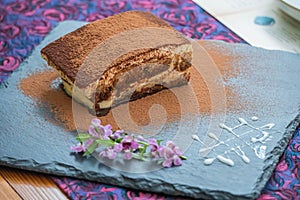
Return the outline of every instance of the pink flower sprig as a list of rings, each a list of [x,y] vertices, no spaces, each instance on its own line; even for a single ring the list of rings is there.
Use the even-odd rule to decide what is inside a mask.
[[[136,137],[128,134],[121,130],[112,131],[112,125],[101,125],[101,121],[97,118],[92,120],[87,133],[79,133],[76,139],[80,142],[76,145],[71,146],[71,150],[75,152],[82,152],[84,157],[95,152],[99,152],[99,156],[107,157],[109,159],[115,159],[117,156],[117,154],[122,154],[124,159],[127,160],[134,159],[145,160],[153,159],[159,162],[165,167],[177,166],[182,165],[182,160],[186,159],[179,147],[175,145],[172,141],[167,141],[165,145],[161,145],[161,141],[153,138],[146,139],[141,136]]]

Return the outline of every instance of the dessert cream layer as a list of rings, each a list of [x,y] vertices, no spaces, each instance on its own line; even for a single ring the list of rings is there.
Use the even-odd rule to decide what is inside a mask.
[[[151,51],[141,56],[142,59],[136,60],[129,60],[118,65],[126,65],[126,71],[124,70],[119,71],[116,69],[125,69],[122,66],[112,67],[102,75],[103,78],[99,77],[99,80],[91,83],[85,87],[80,87],[66,76],[60,71],[58,71],[63,81],[65,91],[77,101],[85,105],[90,109],[94,109],[96,103],[99,109],[106,109],[121,103],[127,102],[132,99],[136,99],[135,96],[144,96],[158,91],[164,88],[169,88],[185,84],[187,84],[189,77],[189,72],[191,53],[191,45],[183,45],[176,47],[165,47]],[[102,96],[97,98],[95,95]]]
[[[171,72],[165,72],[152,77],[150,79],[141,81],[141,83],[137,82],[131,84],[129,88],[124,91],[115,90],[112,95],[106,100],[98,102],[98,106],[102,109],[110,108],[121,103],[125,103],[131,100],[131,96],[137,93],[146,93],[142,91],[151,90],[153,87],[161,85],[164,88],[170,88],[175,86],[173,85],[182,85],[187,83],[186,76],[188,75],[187,72],[179,72],[174,70]],[[82,89],[77,87],[76,85],[71,85],[68,81],[63,80],[64,88],[68,95],[72,96],[76,101],[86,106],[90,109],[94,109],[93,95],[94,93],[90,93],[90,97],[86,96],[87,93],[84,91],[91,91],[97,87],[92,85],[86,88]],[[163,86],[161,80],[165,80]],[[119,93],[119,95],[115,95]]]

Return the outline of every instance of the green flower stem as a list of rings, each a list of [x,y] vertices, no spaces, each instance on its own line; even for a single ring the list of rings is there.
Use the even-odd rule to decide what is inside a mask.
[[[94,142],[90,145],[89,146],[83,155],[84,156],[86,156],[93,153],[98,146],[98,143],[96,141],[92,141]]]
[[[144,144],[144,147],[143,145],[142,149],[140,153],[140,157],[144,157],[145,151],[146,153],[147,148],[149,145],[148,144]]]
[[[138,141],[138,143],[144,145],[144,146],[148,146],[148,143],[142,141]]]
[[[149,161],[149,159],[147,159],[147,158],[143,156],[142,158],[141,155],[136,153],[132,153],[133,158],[137,159],[138,160],[145,161]]]
[[[179,157],[183,160],[187,160],[187,157],[182,155],[182,156]]]
[[[99,144],[100,144],[104,146],[109,146],[107,147],[111,146],[114,146],[115,142],[113,140],[109,140],[97,139],[98,140],[94,140]]]
[[[87,141],[90,137],[90,135],[85,133],[79,133],[76,138],[79,142],[83,142]]]

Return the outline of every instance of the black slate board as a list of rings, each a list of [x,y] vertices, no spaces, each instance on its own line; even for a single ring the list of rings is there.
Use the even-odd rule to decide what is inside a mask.
[[[53,124],[43,117],[45,113],[51,115],[50,111],[43,108],[39,108],[33,99],[22,94],[18,87],[20,80],[37,71],[43,71],[47,68],[39,53],[40,49],[48,43],[70,31],[83,25],[83,22],[66,21],[59,24],[32,53],[29,57],[8,80],[8,87],[0,87],[0,130],[1,134],[0,141],[0,164],[17,168],[57,175],[67,176],[108,183],[120,186],[154,192],[198,198],[213,199],[252,199],[258,196],[271,174],[279,158],[296,128],[299,124],[299,116],[300,94],[299,89],[300,55],[276,51],[265,50],[244,45],[233,45],[211,41],[203,43],[206,49],[218,49],[221,53],[236,54],[240,59],[236,62],[232,62],[233,66],[241,72],[239,76],[228,80],[226,83],[236,89],[241,97],[253,101],[257,101],[259,106],[248,109],[236,111],[230,110],[226,113],[226,124],[234,126],[238,118],[242,117],[249,121],[254,115],[259,117],[258,125],[266,124],[271,122],[276,124],[272,133],[272,139],[267,142],[266,159],[259,159],[254,156],[251,149],[243,148],[251,160],[249,165],[236,158],[236,165],[232,167],[216,162],[209,166],[205,166],[199,156],[199,143],[194,142],[187,150],[185,154],[189,159],[180,167],[151,171],[147,173],[130,173],[113,169],[104,165],[93,157],[86,159],[78,155],[70,154],[69,146],[76,143],[75,139],[76,133],[67,131],[62,127]],[[200,138],[208,128],[210,117],[202,115],[189,120],[184,126],[184,131],[197,134]],[[171,133],[176,123],[164,127],[164,132]],[[140,162],[128,166],[136,168],[141,167]],[[227,136],[223,132],[222,136]]]

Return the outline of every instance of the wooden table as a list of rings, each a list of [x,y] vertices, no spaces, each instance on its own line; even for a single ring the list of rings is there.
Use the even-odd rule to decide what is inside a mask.
[[[16,200],[21,199],[30,200],[39,199],[48,200],[46,199],[53,200],[63,200],[68,199],[67,197],[60,189],[52,180],[50,176],[38,173],[31,172],[0,166],[0,200]]]

